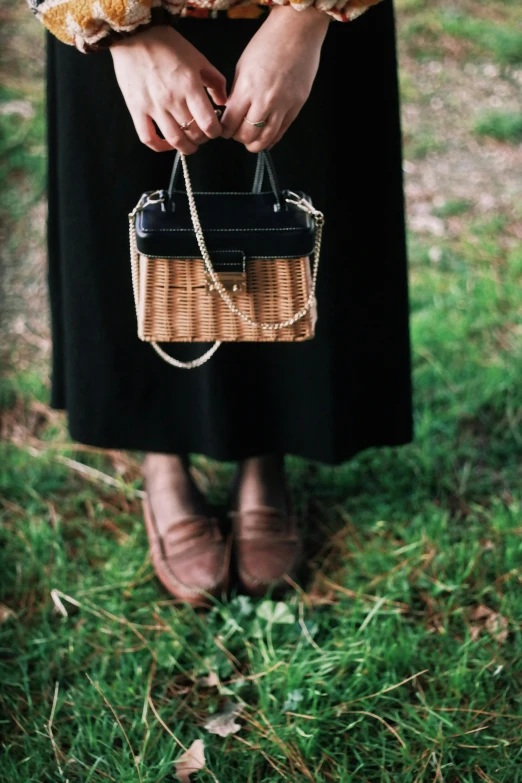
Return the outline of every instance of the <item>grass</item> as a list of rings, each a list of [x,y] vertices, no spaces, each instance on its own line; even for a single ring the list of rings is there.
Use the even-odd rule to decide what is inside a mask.
[[[490,21],[486,19],[475,18],[471,15],[452,12],[441,13],[439,18],[443,32],[455,37],[464,39],[477,46],[480,51],[491,53],[497,62],[503,65],[520,65],[522,61],[522,32],[520,28],[496,24],[492,25]],[[518,22],[522,22],[522,13],[518,13]]]
[[[449,55],[467,59],[478,59],[491,58],[502,67],[519,66],[522,62],[522,14],[519,4],[500,2],[485,4],[477,4],[476,0],[461,0],[461,2],[436,2],[427,3],[422,0],[397,0],[396,5],[404,14],[404,24],[401,35],[407,46],[407,51],[418,60],[424,61]]]
[[[476,122],[474,128],[475,134],[479,136],[485,136],[493,138],[499,141],[515,144],[522,142],[522,113],[506,112],[499,111],[497,112],[489,112],[480,117]]]
[[[43,101],[41,96],[29,103],[23,91],[0,87],[0,106],[4,107],[4,113],[1,117],[0,128],[0,211],[12,220],[21,220],[29,208],[41,199],[45,191],[45,160],[43,152],[45,129],[43,111]],[[20,193],[19,198],[13,199],[11,195],[14,188]],[[30,190],[23,187],[29,180],[32,186]]]
[[[78,782],[156,783],[175,780],[173,762],[197,737],[205,741],[207,768],[192,779],[236,783],[304,782],[335,783],[515,783],[522,780],[522,638],[520,618],[522,569],[522,288],[521,203],[512,202],[505,211],[479,214],[470,199],[450,199],[432,211],[448,228],[442,237],[410,233],[416,429],[416,442],[401,449],[368,450],[338,470],[290,459],[291,487],[308,522],[310,575],[305,592],[294,588],[284,606],[235,596],[202,614],[176,604],[157,586],[148,560],[139,502],[139,471],[135,455],[84,450],[67,442],[63,418],[47,408],[48,383],[36,346],[10,338],[1,393],[3,442],[0,446],[1,543],[0,668],[1,780],[10,783]],[[4,210],[9,226],[43,186],[42,121],[37,91],[28,93],[35,111],[32,117],[0,116],[10,162],[2,162],[2,186],[16,196]],[[196,477],[222,511],[233,467],[198,459]],[[203,724],[228,702],[241,705],[240,731],[226,738],[208,733]],[[3,100],[29,100],[19,82]],[[77,470],[77,462],[102,472],[95,481]],[[16,231],[10,253],[25,245]]]

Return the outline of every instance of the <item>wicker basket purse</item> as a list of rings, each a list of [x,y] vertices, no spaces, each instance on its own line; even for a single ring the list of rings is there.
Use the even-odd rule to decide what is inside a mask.
[[[168,189],[144,193],[129,217],[132,280],[139,338],[149,343],[164,360],[175,367],[190,369],[200,366],[213,355],[222,342],[250,341],[291,342],[311,339],[314,335],[317,312],[315,295],[324,218],[305,194],[280,190],[269,152],[258,153],[252,192],[230,193],[193,192],[186,159],[182,154],[176,156]],[[194,361],[180,362],[158,346],[159,342],[211,342],[215,344]],[[175,189],[181,163],[187,191]],[[267,174],[271,190],[263,191],[263,182]]]

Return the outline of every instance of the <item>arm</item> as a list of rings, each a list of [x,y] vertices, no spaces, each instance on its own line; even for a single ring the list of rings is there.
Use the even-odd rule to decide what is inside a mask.
[[[245,49],[237,65],[235,80],[223,119],[223,136],[242,142],[249,151],[256,152],[271,147],[279,141],[298,114],[308,97],[318,68],[321,49],[331,17],[311,6],[297,13],[290,5],[274,7],[266,20]],[[265,121],[264,128],[255,127],[248,122]]]
[[[82,0],[29,0],[30,6],[51,33],[65,43],[74,45],[83,52],[91,52],[103,47],[110,47],[117,80],[141,141],[155,151],[171,150],[175,148],[186,154],[194,152],[199,144],[221,135],[221,126],[215,114],[205,88],[216,103],[222,106],[226,101],[226,86],[224,78],[199,51],[168,24],[171,14],[178,12],[184,4],[183,0]],[[191,126],[183,131],[180,126],[189,122]],[[163,138],[158,135],[157,126],[161,131]]]
[[[331,19],[351,21],[382,0],[257,0],[262,4],[273,6],[270,15],[244,51],[237,65],[235,81],[223,120],[223,136],[242,142],[249,151],[256,152],[272,147],[278,142],[295,119],[308,97],[318,69],[321,49]],[[264,122],[262,129],[249,123],[258,121]]]
[[[225,78],[201,53],[178,32],[170,27],[164,26],[150,29],[115,43],[111,47],[116,77],[130,113],[140,140],[152,149],[159,152],[175,148],[186,155],[195,152],[199,144],[221,135],[222,128],[205,89],[217,105],[224,105],[227,99]],[[165,139],[158,136],[154,123],[159,127]]]

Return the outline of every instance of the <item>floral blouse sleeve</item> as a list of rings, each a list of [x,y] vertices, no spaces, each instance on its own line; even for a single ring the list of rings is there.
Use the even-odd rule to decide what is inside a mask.
[[[30,6],[37,17],[53,35],[66,44],[73,45],[82,52],[88,52],[103,48],[117,39],[152,25],[165,23],[165,12],[164,7],[168,4],[163,0],[28,0]],[[176,3],[168,0],[169,10],[173,11]],[[177,5],[180,10],[183,6],[184,2],[180,0]]]
[[[347,22],[354,20],[365,12],[368,8],[382,1],[380,0],[258,0],[260,4],[273,5],[290,5],[298,11],[313,6],[319,10],[326,13],[338,21]]]
[[[313,6],[340,21],[352,21],[381,0],[27,0],[30,6],[37,17],[53,35],[63,42],[74,46],[82,52],[90,52],[107,46],[119,38],[130,35],[151,25],[168,24],[174,16],[182,15],[186,4],[196,9],[207,9],[211,12],[225,10],[234,6],[251,5],[291,5],[298,11]]]

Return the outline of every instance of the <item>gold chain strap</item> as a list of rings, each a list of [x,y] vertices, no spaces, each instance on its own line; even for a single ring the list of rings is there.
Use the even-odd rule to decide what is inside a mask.
[[[137,321],[139,324],[139,304],[140,300],[139,281],[139,266],[135,224],[136,214],[146,206],[152,203],[157,203],[163,199],[153,199],[154,193],[150,197],[140,200],[134,209],[129,215],[129,229],[130,251],[132,284]],[[221,341],[216,341],[206,352],[199,357],[191,361],[183,362],[174,358],[167,353],[155,342],[149,343],[152,347],[161,358],[172,366],[182,369],[193,369],[199,367],[209,360],[221,345]]]
[[[207,249],[195,201],[185,156],[180,154],[182,164],[190,212],[197,242],[202,255],[205,267],[215,289],[227,306],[229,310],[251,326],[265,330],[278,330],[292,325],[305,316],[314,304],[320,258],[324,215],[305,199],[290,191],[291,198],[286,198],[287,203],[291,203],[314,217],[316,225],[316,233],[313,252],[314,256],[311,290],[306,304],[287,321],[276,323],[257,323],[237,308],[216,274]],[[139,322],[139,303],[140,299],[139,280],[139,266],[135,222],[137,213],[150,204],[161,202],[162,198],[154,199],[156,192],[149,196],[142,197],[129,216],[129,231],[132,284],[137,321]],[[183,369],[192,369],[200,366],[210,359],[222,343],[218,340],[203,355],[191,361],[182,362],[172,357],[160,348],[155,341],[150,344],[161,358],[173,366]]]
[[[266,331],[273,330],[279,330],[292,325],[304,317],[315,303],[315,295],[319,265],[324,215],[313,207],[308,201],[292,193],[295,198],[286,199],[287,203],[292,203],[302,210],[314,216],[316,224],[316,234],[314,246],[314,258],[311,290],[307,301],[304,307],[287,320],[279,323],[262,323],[256,322],[237,308],[216,275],[206,245],[195,202],[186,159],[185,155],[180,155],[182,164],[190,212],[197,241],[208,274],[216,290],[231,312],[253,327],[259,328]]]

